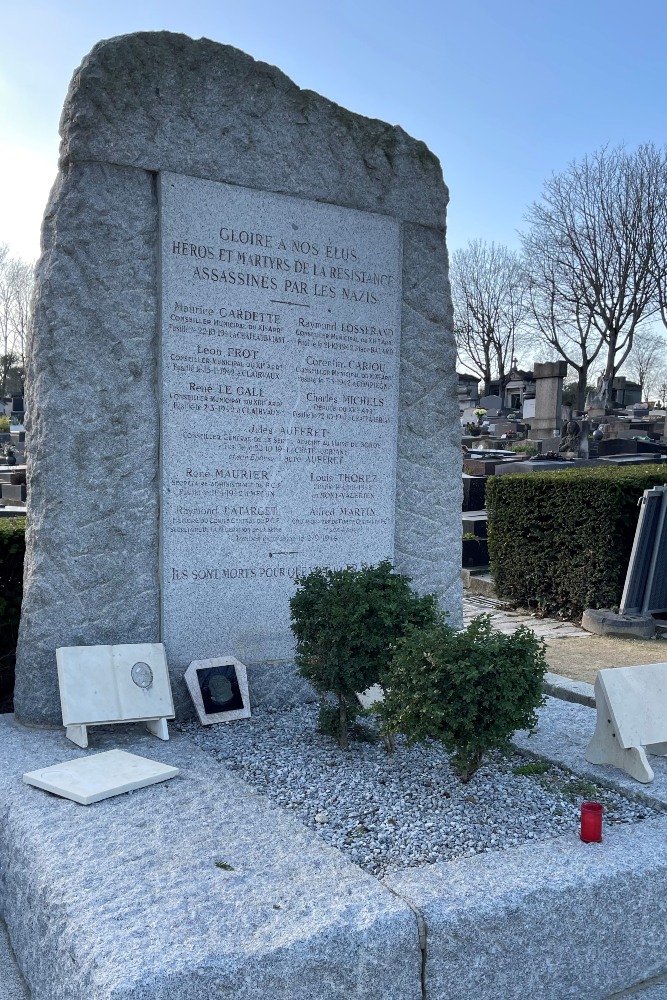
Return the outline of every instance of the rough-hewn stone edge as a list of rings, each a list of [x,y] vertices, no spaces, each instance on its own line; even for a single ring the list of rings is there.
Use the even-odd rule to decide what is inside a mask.
[[[90,753],[118,747],[181,767],[179,778],[85,808],[23,784],[22,771],[82,755],[62,734],[22,728],[5,715],[0,718],[1,807],[0,812],[0,900],[17,958],[36,1000],[195,1000],[229,990],[240,1000],[268,996],[290,1000],[345,1000],[361,989],[369,1000],[420,1000],[422,960],[416,919],[411,908],[290,817],[180,736],[164,744],[130,726],[94,731]],[[215,857],[232,864],[231,872],[215,868]]]
[[[28,989],[18,967],[15,955],[11,946],[7,930],[4,921],[0,920],[0,1000],[30,1000]]]
[[[499,997],[531,996],[543,1000],[596,1000],[667,971],[667,940],[664,933],[667,899],[664,888],[667,877],[667,817],[633,826],[608,829],[602,844],[583,844],[576,834],[496,854],[408,871],[385,879],[394,889],[416,902],[428,926],[426,976],[428,995],[446,996],[452,1000],[495,1000]]]
[[[315,92],[301,89],[281,71],[229,45],[169,32],[138,32],[98,42],[74,73],[61,116],[61,164],[94,160],[136,166],[152,171],[166,170],[389,214],[403,220],[444,228],[448,193],[442,179],[439,161],[423,142],[410,137],[402,128],[351,112]],[[249,137],[260,119],[264,122],[266,149],[261,151]],[[182,121],[196,134],[196,144],[183,137]],[[193,99],[193,74],[198,91]]]
[[[17,654],[15,708],[22,721],[55,724],[61,720],[54,649],[60,645],[157,641],[159,628],[158,519],[157,281],[157,205],[154,178],[143,170],[100,164],[80,164],[62,170],[50,196],[42,229],[43,250],[37,269],[26,370],[28,512],[22,613]]]
[[[461,440],[455,366],[456,351],[453,330],[453,314],[448,276],[448,260],[444,234],[427,228],[404,224],[403,229],[402,324],[396,497],[395,562],[397,568],[411,577],[418,590],[436,592],[453,625],[462,625],[462,583],[460,577],[460,554],[462,485],[461,470]]]

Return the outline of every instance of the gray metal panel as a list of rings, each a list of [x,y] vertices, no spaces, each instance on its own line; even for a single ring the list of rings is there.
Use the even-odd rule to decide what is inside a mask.
[[[654,544],[653,556],[649,570],[642,610],[644,614],[667,611],[667,492],[665,492]]]
[[[644,604],[648,578],[653,559],[656,536],[666,495],[665,487],[655,487],[644,492],[640,502],[640,511],[620,606],[621,614],[640,612]]]

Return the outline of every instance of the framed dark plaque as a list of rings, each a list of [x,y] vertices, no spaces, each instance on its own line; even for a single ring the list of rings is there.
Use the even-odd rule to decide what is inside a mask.
[[[224,657],[192,661],[186,671],[184,678],[202,725],[207,725],[247,718],[251,716],[246,667],[232,656]]]

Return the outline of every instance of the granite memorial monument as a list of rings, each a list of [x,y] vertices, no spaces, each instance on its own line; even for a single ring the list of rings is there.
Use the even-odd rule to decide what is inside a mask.
[[[445,235],[448,194],[436,156],[400,128],[353,114],[315,93],[301,90],[278,70],[226,45],[164,32],[121,36],[97,44],[74,75],[62,114],[60,168],[44,217],[27,372],[29,505],[24,600],[17,658],[15,709],[20,721],[59,722],[55,651],[58,646],[162,642],[166,650],[177,711],[192,709],[182,676],[190,660],[231,655],[246,663],[255,703],[296,697],[299,680],[289,669],[292,648],[288,603],[297,576],[317,565],[342,566],[389,559],[423,591],[436,591],[454,623],[460,620],[460,435]],[[87,419],[70,435],[70,415],[85,385]]]

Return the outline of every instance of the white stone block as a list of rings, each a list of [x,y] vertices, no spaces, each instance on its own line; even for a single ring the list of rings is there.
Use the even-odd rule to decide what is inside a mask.
[[[88,805],[106,798],[166,780],[179,774],[178,768],[123,751],[115,749],[25,773],[22,779],[28,784],[84,805]]]
[[[379,684],[374,684],[363,692],[355,694],[358,700],[364,710],[369,710],[373,705],[384,702],[384,692],[382,688]]]

